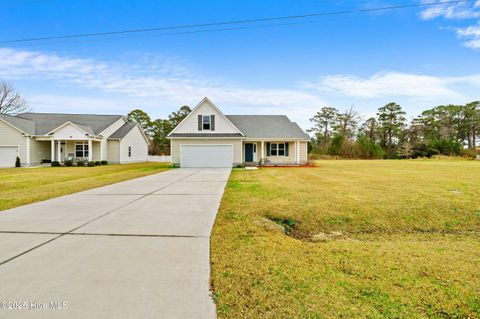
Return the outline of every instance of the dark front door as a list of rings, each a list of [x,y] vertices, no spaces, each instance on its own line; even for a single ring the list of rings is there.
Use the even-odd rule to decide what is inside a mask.
[[[245,162],[253,162],[253,144],[251,143],[246,143],[245,146]]]

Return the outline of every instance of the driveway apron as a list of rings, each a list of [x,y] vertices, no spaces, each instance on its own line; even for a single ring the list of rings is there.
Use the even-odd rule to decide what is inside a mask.
[[[226,168],[188,168],[171,170],[157,174],[94,189],[0,212],[0,318],[163,318],[170,319],[181,318],[190,319],[215,318],[215,308],[209,292],[209,244],[211,231],[230,171]]]

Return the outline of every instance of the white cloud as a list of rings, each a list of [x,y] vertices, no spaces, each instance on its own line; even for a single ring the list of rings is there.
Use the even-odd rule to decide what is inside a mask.
[[[27,102],[28,102],[29,106],[33,108],[33,111],[44,112],[54,112],[77,113],[88,113],[111,114],[125,114],[131,110],[131,101],[119,98],[120,99],[111,99],[88,97],[75,95],[49,94],[44,93],[42,94],[35,94],[29,95]],[[58,108],[60,104],[61,109]]]
[[[303,90],[272,88],[252,88],[244,87],[218,79],[212,79],[205,75],[195,74],[187,68],[170,60],[157,59],[151,56],[141,59],[141,64],[135,65],[103,62],[90,59],[63,56],[55,54],[6,48],[0,48],[0,74],[3,79],[54,81],[58,84],[69,87],[73,84],[80,87],[95,89],[116,96],[120,95],[138,101],[138,105],[155,101],[159,104],[181,105],[185,104],[194,105],[204,96],[208,96],[217,103],[250,109],[250,113],[255,113],[255,109],[260,107],[264,109],[283,113],[291,116],[295,119],[307,114],[300,114],[296,106],[301,105],[305,111],[310,113],[320,105],[325,104],[323,99],[319,95]],[[82,102],[77,96],[72,100],[57,101],[54,105],[60,105],[64,102],[71,105],[71,101]],[[97,105],[92,101],[88,101],[89,105]]]
[[[458,99],[464,96],[453,88],[457,84],[468,84],[476,86],[480,89],[480,76],[454,77],[440,77],[393,72],[388,73],[379,73],[367,78],[362,78],[350,75],[336,75],[324,77],[318,82],[311,83],[306,83],[306,87],[311,87],[323,91],[336,92],[348,96],[361,98],[396,97],[403,96],[415,98],[422,100],[438,100],[439,98],[452,99]]]
[[[468,40],[463,44],[467,47],[475,49],[480,49],[480,25],[475,25],[477,26],[471,26],[464,28],[457,28],[456,30],[457,34],[460,38],[464,38]]]
[[[209,80],[202,76],[189,74],[180,67],[170,66],[167,72],[159,66],[153,67],[147,62],[147,66],[110,64],[89,59],[83,59],[64,57],[54,54],[50,54],[28,51],[0,48],[0,73],[4,78],[17,79],[46,79],[72,82],[81,86],[100,89],[106,92],[120,93],[141,98],[157,97],[180,102],[193,99],[197,101],[201,96],[212,95],[224,102],[240,101],[252,105],[272,105],[276,106],[287,105],[294,103],[316,103],[320,101],[319,97],[303,92],[285,89],[253,89],[243,88],[216,80]],[[156,69],[147,76],[146,70]]]
[[[465,47],[466,47],[474,49],[480,49],[480,38],[478,39],[476,39],[467,41],[464,43]]]
[[[323,105],[333,105],[340,108],[346,105],[365,103],[366,108],[403,97],[410,99],[413,105],[426,100],[429,104],[448,101],[454,102],[471,98],[464,87],[472,88],[477,93],[480,89],[480,76],[456,77],[439,77],[395,72],[381,73],[365,78],[349,75],[335,75],[323,77],[318,81],[306,82],[289,89],[279,88],[257,88],[247,87],[193,72],[191,68],[174,60],[148,56],[143,59],[130,59],[138,64],[99,61],[94,59],[70,57],[55,54],[6,48],[0,48],[0,75],[2,79],[21,81],[27,81],[31,92],[26,97],[34,111],[125,114],[133,108],[143,108],[154,117],[163,117],[183,104],[194,106],[203,96],[208,96],[224,110],[229,113],[250,114],[285,114],[305,128],[309,127],[308,119]],[[40,88],[36,89],[30,83],[52,86],[58,94]],[[464,33],[469,34],[476,31],[469,30]]]
[[[460,36],[469,36],[480,37],[480,26],[469,26],[471,27],[457,29],[457,34]]]
[[[480,13],[477,9],[480,5],[480,0],[474,3],[470,2],[452,3],[441,4],[430,7],[424,10],[420,14],[420,18],[424,20],[429,20],[441,17],[448,19],[469,19],[476,18],[480,17]],[[425,0],[421,3],[432,3],[432,0]]]
[[[421,12],[419,17],[423,20],[432,20],[438,18],[462,20],[476,19],[480,18],[480,0],[473,2],[464,2],[453,4],[443,4],[431,7]],[[480,26],[476,25],[463,28],[454,28],[456,31],[459,38],[465,39],[464,46],[468,48],[476,49],[480,49]],[[425,0],[421,3],[428,3],[430,0]]]

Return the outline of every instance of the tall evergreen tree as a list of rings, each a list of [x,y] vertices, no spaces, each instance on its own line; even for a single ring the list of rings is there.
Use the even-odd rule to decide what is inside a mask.
[[[330,137],[331,132],[336,121],[338,113],[338,109],[331,107],[324,107],[309,120],[315,124],[309,131],[317,134],[321,134],[322,140],[322,145],[324,149],[327,149]]]
[[[403,129],[406,125],[405,113],[402,109],[400,105],[392,102],[378,109],[378,113],[377,113],[382,146],[385,147],[389,155],[391,157],[394,153],[395,148]]]
[[[135,109],[127,114],[127,119],[128,121],[137,123],[140,125],[147,135],[151,135],[151,126],[152,122],[150,116],[144,111],[139,109]]]

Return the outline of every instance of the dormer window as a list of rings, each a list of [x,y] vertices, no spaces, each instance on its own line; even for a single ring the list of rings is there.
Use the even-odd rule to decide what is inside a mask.
[[[211,116],[209,115],[203,115],[202,124],[203,131],[204,130],[210,130],[211,128]]]

